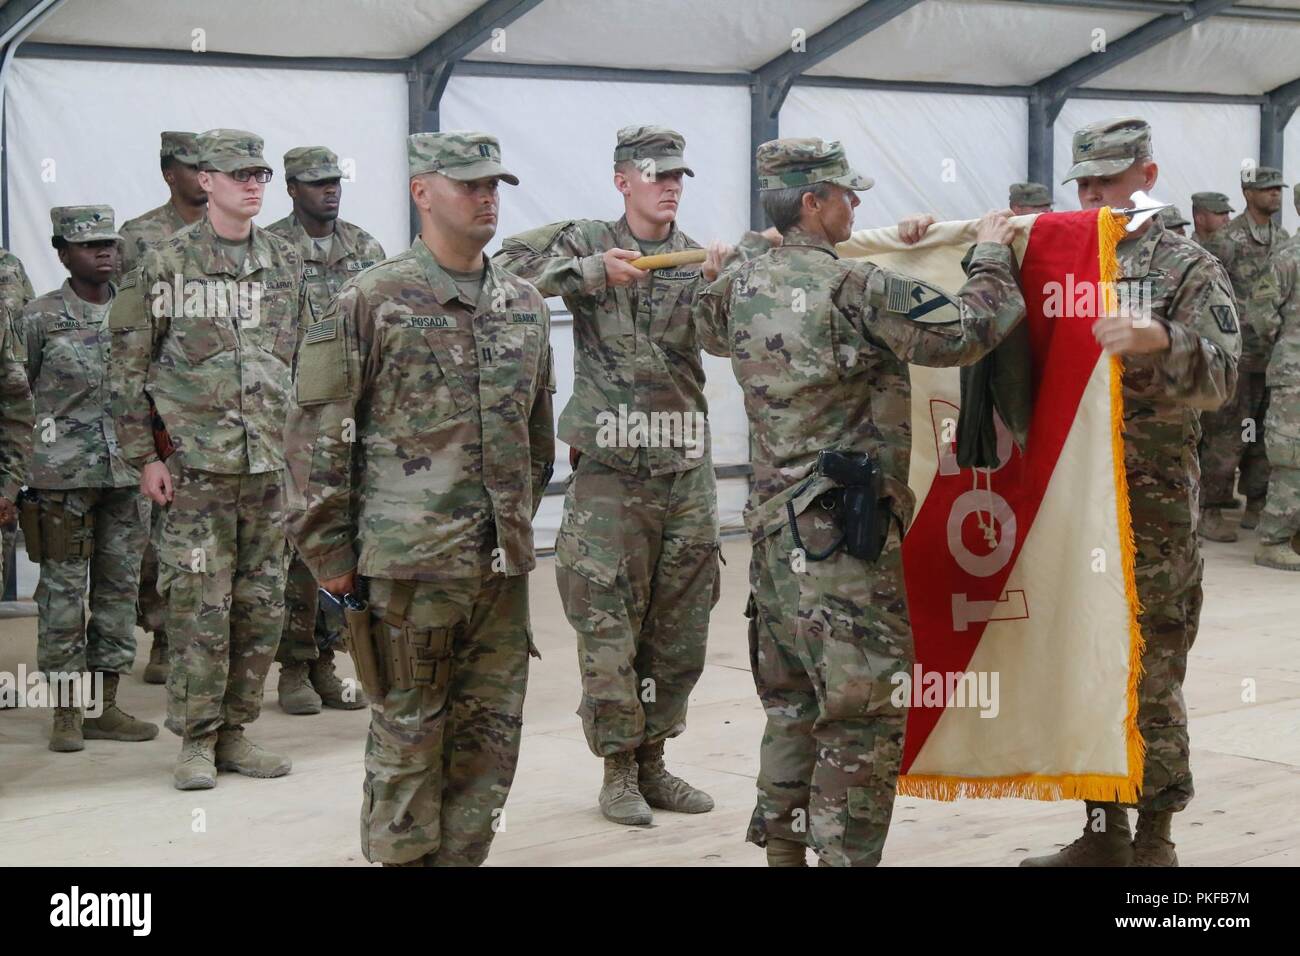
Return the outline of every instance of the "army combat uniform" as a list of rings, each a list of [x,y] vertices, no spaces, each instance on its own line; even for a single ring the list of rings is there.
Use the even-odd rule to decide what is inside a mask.
[[[26,358],[25,344],[21,334],[21,310],[25,302],[15,308],[4,291],[0,291],[0,496],[16,506],[20,489],[26,482],[31,449],[34,417],[31,392],[24,369]],[[0,249],[0,276],[15,263],[17,269],[9,274],[21,274],[24,283],[27,279],[17,258]],[[0,552],[0,583],[5,579],[6,560],[10,552],[7,547]],[[7,532],[7,542],[13,539],[12,532]]]
[[[1287,241],[1275,252],[1262,302],[1257,305],[1264,313],[1255,325],[1262,330],[1271,349],[1271,357],[1266,370],[1266,383],[1269,393],[1265,438],[1270,468],[1267,497],[1258,526],[1259,544],[1255,559],[1257,564],[1282,570],[1300,570],[1300,540],[1296,537],[1300,532],[1300,239],[1299,235]],[[1300,209],[1300,184],[1296,185],[1295,199]]]
[[[34,298],[35,294],[21,261],[8,250],[0,249],[0,316],[5,326],[5,338],[17,362],[21,364],[25,359],[23,340],[21,332],[21,311]],[[0,528],[0,590],[4,587],[6,564],[13,558],[16,535],[12,527]],[[18,477],[19,486],[25,481],[25,471],[20,470]],[[16,399],[16,393],[10,390],[10,401]]]
[[[122,400],[116,414],[118,436],[130,460],[141,466],[157,460],[150,422],[150,398],[176,447],[166,462],[175,495],[152,530],[160,564],[158,588],[165,595],[172,664],[168,682],[168,728],[185,738],[175,780],[182,790],[214,786],[211,761],[258,777],[288,773],[290,761],[262,751],[243,738],[243,727],[260,713],[264,682],[281,633],[287,556],[282,521],[282,437],[298,330],[310,320],[300,257],[288,244],[254,225],[245,244],[222,241],[206,217],[146,251],[132,307],[112,311],[113,361],[121,364]],[[262,139],[239,130],[212,130],[199,136],[200,167],[215,172],[269,167],[261,156]]]
[[[137,609],[137,624],[154,636],[150,658],[144,677],[148,683],[165,683],[167,675],[165,618],[166,605],[157,588],[158,572],[158,558],[151,541],[146,541],[141,567]],[[181,216],[174,204],[170,200],[160,206],[124,223],[120,230],[121,248],[116,280],[120,283],[124,275],[138,267],[146,249],[161,242],[189,225]],[[160,159],[169,159],[191,166],[197,166],[196,133],[164,130],[161,134]],[[161,513],[156,506],[146,500],[151,509],[151,522]]]
[[[1202,563],[1197,536],[1200,472],[1197,450],[1200,433],[1199,411],[1216,409],[1229,398],[1236,383],[1240,336],[1232,289],[1220,264],[1193,241],[1169,233],[1157,216],[1143,233],[1128,236],[1117,246],[1121,283],[1141,283],[1145,288],[1126,297],[1130,301],[1150,301],[1151,318],[1165,328],[1171,344],[1166,352],[1123,358],[1124,454],[1136,555],[1135,568],[1144,646],[1137,722],[1146,747],[1136,840],[1132,845],[1126,812],[1116,804],[1090,803],[1088,809],[1105,813],[1105,829],[1096,830],[1091,819],[1079,841],[1057,854],[1025,860],[1021,865],[1177,865],[1170,836],[1171,814],[1185,808],[1193,796],[1186,708],[1182,688],[1189,652],[1197,632],[1202,602]],[[1142,119],[1128,118],[1096,123],[1074,133],[1074,164],[1067,179],[1117,173],[1150,154],[1150,129]]]
[[[1203,436],[1200,447],[1203,493],[1201,505],[1207,512],[1203,536],[1218,540],[1235,540],[1235,531],[1221,526],[1220,509],[1235,509],[1234,482],[1240,468],[1240,489],[1247,499],[1247,512],[1242,526],[1252,528],[1268,490],[1268,458],[1264,443],[1268,403],[1266,376],[1271,343],[1264,330],[1253,324],[1262,313],[1256,300],[1272,254],[1287,236],[1286,230],[1270,220],[1262,225],[1254,223],[1246,209],[1211,238],[1206,247],[1225,267],[1234,293],[1237,313],[1241,318],[1241,356],[1236,390],[1217,411],[1202,416]],[[1284,185],[1279,171],[1260,166],[1251,181],[1243,180],[1243,189],[1266,189]]]
[[[285,625],[275,660],[282,665],[279,694],[282,706],[286,705],[286,675],[293,669],[297,687],[305,687],[309,666],[315,671],[323,657],[328,674],[313,677],[312,683],[322,683],[335,693],[321,695],[329,705],[352,709],[366,706],[364,695],[354,688],[350,696],[335,688],[339,681],[333,675],[333,644],[341,638],[318,610],[317,582],[296,552],[292,552],[287,580]],[[314,315],[323,315],[344,282],[387,257],[376,238],[354,224],[336,218],[333,233],[322,241],[312,238],[292,212],[266,229],[296,247],[304,262],[307,293]],[[315,182],[343,177],[335,153],[321,147],[297,147],[284,156],[285,175],[288,180]],[[321,702],[312,691],[308,700],[297,708],[285,706],[291,713],[317,713]],[[330,645],[322,654],[318,642]]]
[[[546,296],[562,296],[574,319],[575,389],[559,420],[559,436],[581,455],[567,488],[562,523],[556,543],[556,575],[566,614],[577,635],[583,690],[579,711],[590,750],[608,764],[602,807],[621,822],[649,823],[648,810],[638,799],[628,815],[608,806],[612,786],[632,794],[637,788],[638,764],[661,768],[663,741],[684,731],[688,698],[704,666],[709,614],[718,597],[718,519],[701,360],[690,313],[702,276],[698,265],[658,269],[633,287],[607,286],[602,254],[613,247],[657,254],[700,248],[674,223],[666,240],[652,244],[637,239],[625,216],[614,222],[587,220],[558,222],[506,239],[495,261],[535,284]],[[684,138],[659,126],[620,129],[613,161],[651,162],[656,173],[680,171],[693,177],[683,158]],[[623,442],[616,427],[602,429],[603,423],[661,414],[681,424],[679,434],[652,434]],[[694,812],[711,810],[712,799],[680,782],[666,781],[675,794],[659,800],[640,789],[650,805]],[[748,237],[748,246],[767,249],[766,239]]]
[[[917,284],[861,261],[839,259],[831,243],[795,227],[785,230],[781,247],[727,272],[702,292],[696,313],[701,345],[712,354],[730,355],[749,419],[754,480],[744,516],[754,547],[750,571],[749,642],[756,687],[768,718],[761,749],[757,802],[747,838],[761,847],[777,841],[811,846],[826,865],[867,866],[878,864],[888,829],[901,759],[906,711],[891,700],[892,674],[911,672],[914,654],[902,569],[900,529],[910,522],[915,500],[907,485],[910,384],[907,363],[935,366],[970,364],[994,346],[1023,318],[1025,308],[1008,246],[984,242],[974,247],[967,281],[954,300],[920,320],[892,310]],[[874,563],[833,547],[839,532],[828,515],[839,486],[816,469],[822,449],[869,454],[881,464],[892,518],[883,550]],[[839,143],[787,138],[760,145],[756,159],[762,191],[827,182],[860,191],[873,184],[850,168]]]
[[[1217,214],[1227,214],[1233,211],[1228,197],[1222,193],[1209,191],[1193,193],[1192,198],[1193,215],[1197,210]],[[1202,233],[1198,226],[1193,232],[1190,238],[1200,246],[1208,248],[1211,240],[1216,232]]]
[[[346,284],[323,317],[308,328],[298,355],[296,398],[286,430],[289,492],[288,525],[293,543],[318,580],[327,581],[354,571],[370,602],[369,630],[387,691],[373,696],[361,817],[361,844],[366,859],[388,864],[473,866],[483,863],[503,816],[518,757],[531,640],[526,577],[535,564],[531,522],[551,472],[554,450],[551,395],[554,389],[548,310],[538,290],[484,258],[481,279],[448,273],[418,237],[410,250],[367,270]],[[435,171],[459,181],[494,177],[518,183],[501,164],[498,141],[483,133],[417,133],[407,140],[412,177]],[[354,652],[366,646],[353,628]]]
[[[156,737],[158,726],[125,715],[115,703],[119,675],[129,671],[135,659],[135,609],[141,556],[147,535],[147,504],[138,491],[139,472],[124,459],[115,434],[108,364],[109,342],[108,317],[115,292],[110,282],[103,304],[84,301],[66,280],[61,288],[31,301],[22,314],[27,376],[33,396],[36,425],[28,484],[35,501],[33,520],[23,522],[29,555],[40,564],[40,577],[35,596],[38,612],[38,667],[50,676],[97,672],[104,682],[105,713],[84,721],[80,706],[57,707],[49,747],[57,751],[82,750],[82,738],[144,741]],[[53,235],[70,244],[118,240],[110,206],[81,206],[52,208]],[[84,613],[89,596],[90,622]]]

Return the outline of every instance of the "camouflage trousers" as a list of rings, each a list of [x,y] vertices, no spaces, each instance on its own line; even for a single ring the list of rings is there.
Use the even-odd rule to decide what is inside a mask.
[[[147,540],[142,558],[136,620],[137,625],[148,632],[155,634],[165,630],[166,616],[166,604],[158,590],[158,559],[152,540]],[[162,509],[148,501],[151,508],[150,526],[161,520]]]
[[[567,488],[562,523],[556,543],[556,577],[567,618],[576,632],[583,692],[578,712],[591,751],[601,758],[679,735],[684,730],[688,699],[704,668],[709,615],[719,596],[719,554],[715,480],[710,460],[686,472],[653,477],[626,474],[583,456]]]
[[[147,538],[146,500],[135,485],[121,488],[90,488],[39,492],[43,511],[54,507],[63,510],[65,523],[72,528],[72,546],[90,556],[42,561],[35,599],[38,609],[38,667],[45,672],[75,672],[100,671],[124,674],[132,668],[136,651],[134,624],[140,557]],[[88,590],[90,617],[87,622],[85,611]]]
[[[1233,397],[1218,410],[1201,414],[1202,434],[1199,453],[1202,478],[1201,505],[1206,508],[1234,508],[1238,505],[1234,493],[1238,468],[1240,470],[1240,490],[1250,500],[1263,499],[1267,493],[1269,478],[1269,464],[1265,446],[1265,423],[1268,405],[1268,396],[1263,372],[1241,372]],[[1253,423],[1253,441],[1246,441],[1243,434],[1248,428],[1247,423]]]
[[[319,610],[318,584],[314,576],[295,550],[290,548],[290,559],[285,594],[286,609],[282,634],[275,659],[279,664],[316,661],[320,655],[318,639],[332,644],[342,651],[347,644],[340,640],[340,635],[331,633],[323,613]]]
[[[260,713],[264,683],[282,631],[287,550],[283,531],[281,473],[228,475],[188,469],[175,463],[175,456],[167,462],[174,481],[174,497],[153,529],[159,564],[158,590],[167,597],[166,627],[171,667],[167,685],[169,702],[166,727],[188,739],[255,721]]]
[[[362,852],[370,862],[407,863],[422,859],[429,866],[478,866],[486,859],[495,833],[506,827],[505,804],[517,767],[531,642],[527,576],[493,576],[425,583],[368,578],[372,639],[385,648],[392,628],[399,627],[420,646],[430,648],[437,663],[430,681],[405,690],[395,688],[373,703],[367,744],[360,828]]]
[[[891,701],[893,673],[910,671],[915,655],[903,581],[900,538],[896,527],[874,565],[839,550],[825,561],[800,560],[788,526],[755,544],[750,568],[749,639],[752,671],[767,720],[761,745],[757,803],[747,834],[748,841],[764,847],[772,837],[807,843],[828,866],[873,866],[879,863],[890,822],[903,749],[906,711]],[[826,549],[839,533],[816,503],[797,518],[801,541],[811,553]]]
[[[1271,388],[1265,441],[1270,467],[1270,475],[1267,498],[1258,527],[1259,541],[1264,544],[1278,544],[1287,542],[1300,531],[1300,385]]]

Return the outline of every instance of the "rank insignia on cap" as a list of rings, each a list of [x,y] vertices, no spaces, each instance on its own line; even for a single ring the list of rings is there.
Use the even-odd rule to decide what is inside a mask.
[[[888,311],[906,316],[909,320],[931,324],[944,324],[958,321],[960,316],[956,304],[942,291],[918,280],[897,276],[888,276],[886,282],[886,307]]]
[[[1234,316],[1232,307],[1227,305],[1211,305],[1211,312],[1218,327],[1224,334],[1237,334],[1239,329]]]

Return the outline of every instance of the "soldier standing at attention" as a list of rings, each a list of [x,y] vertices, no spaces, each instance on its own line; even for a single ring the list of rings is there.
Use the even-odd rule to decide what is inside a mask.
[[[21,311],[35,294],[21,261],[11,252],[0,247],[0,318],[5,324],[2,336],[12,353],[12,359],[19,364],[18,374],[3,373],[5,378],[12,378],[15,384],[18,378],[26,378],[21,373],[21,365],[25,360],[21,323]],[[14,513],[0,521],[0,589],[3,589],[5,578],[4,569],[13,558],[16,539]],[[16,499],[17,488],[25,482],[26,459],[24,454],[17,476],[18,485],[14,488],[15,496],[8,499],[12,504]],[[17,392],[9,389],[10,400],[17,400]],[[11,463],[20,464],[19,458],[10,458]],[[24,447],[30,448],[30,434]],[[26,400],[30,404],[30,391]],[[0,363],[6,361],[0,356]]]
[[[807,844],[826,866],[873,866],[879,862],[889,825],[902,753],[906,710],[892,703],[893,673],[910,673],[914,656],[902,571],[901,531],[910,521],[915,499],[906,485],[908,455],[887,438],[909,427],[909,363],[939,367],[972,363],[995,346],[1025,315],[1024,301],[1013,274],[1012,228],[1004,213],[990,213],[980,221],[967,282],[952,300],[918,320],[889,309],[920,284],[859,260],[838,259],[834,246],[850,237],[858,193],[874,184],[849,166],[841,144],[817,139],[779,139],[760,145],[755,158],[764,209],[782,235],[781,247],[729,270],[701,293],[695,314],[702,346],[712,354],[730,356],[749,419],[754,480],[744,516],[754,547],[750,570],[750,652],[756,685],[768,719],[761,747],[757,802],[746,839],[766,849],[769,866],[804,866]],[[846,486],[829,459],[864,475],[873,462],[884,475],[883,496],[869,505],[882,531],[876,555],[850,554],[831,515]],[[905,242],[918,239],[933,219],[922,217],[899,227]]]
[[[1052,211],[1053,206],[1051,193],[1047,186],[1034,182],[1013,183],[1009,188],[1009,206],[1012,214],[1017,216],[1043,213]]]
[[[417,133],[408,138],[410,191],[422,229],[410,250],[366,270],[345,285],[323,317],[307,328],[297,359],[296,399],[286,428],[289,532],[296,549],[325,591],[351,599],[368,592],[369,612],[364,634],[351,618],[352,651],[377,659],[361,816],[361,849],[369,861],[411,866],[478,866],[487,856],[494,833],[504,825],[504,807],[517,765],[531,638],[526,574],[535,566],[532,522],[553,467],[552,371],[548,310],[539,291],[483,256],[497,226],[499,182],[519,183],[503,165],[497,139],[480,132]]]
[[[56,706],[48,749],[59,752],[82,751],[85,738],[138,741],[154,739],[159,727],[126,714],[115,704],[120,674],[130,671],[137,650],[134,630],[141,556],[147,536],[147,504],[138,493],[139,471],[126,461],[115,437],[108,363],[108,318],[115,294],[113,282],[119,238],[110,206],[53,207],[53,245],[70,275],[61,288],[32,301],[23,311],[22,326],[26,349],[26,373],[33,393],[37,435],[33,445],[28,485],[38,501],[38,519],[24,525],[29,555],[41,565],[35,600],[38,607],[38,667],[52,677],[93,672],[102,676],[101,716],[85,719],[80,705]],[[90,620],[84,614],[89,579]]]
[[[291,365],[300,328],[310,320],[300,256],[289,244],[252,224],[273,171],[262,156],[262,138],[241,130],[215,129],[198,136],[199,181],[209,196],[208,216],[145,251],[136,294],[123,290],[111,315],[113,361],[123,394],[115,405],[116,431],[129,460],[142,466],[141,490],[164,511],[152,530],[160,566],[158,588],[166,598],[171,657],[167,727],[184,738],[173,781],[183,790],[213,788],[218,768],[263,778],[288,774],[291,762],[248,741],[243,729],[260,714],[264,683],[283,625],[286,555],[282,509],[282,436],[291,383]],[[165,462],[158,460],[151,424],[154,407],[176,448]]]
[[[120,282],[125,273],[138,266],[145,249],[202,218],[207,210],[207,194],[199,184],[195,133],[165,130],[161,135],[160,161],[162,176],[170,192],[170,199],[162,205],[126,222],[121,229],[121,253],[115,280]],[[161,684],[166,682],[168,673],[165,603],[157,589],[158,561],[152,543],[147,540],[142,561],[137,609],[137,624],[152,634],[152,645],[143,677],[146,683]]]
[[[267,231],[291,243],[303,259],[308,294],[314,315],[322,315],[345,281],[387,257],[381,245],[369,233],[338,217],[343,175],[336,154],[322,146],[291,148],[284,156],[285,178],[294,209],[289,215],[267,227]],[[323,705],[348,710],[364,708],[369,702],[355,681],[347,688],[335,673],[334,648],[342,638],[318,607],[317,583],[297,553],[292,551],[286,587],[286,610],[284,628],[275,659],[281,665],[276,695],[283,710],[291,714],[317,714]]]
[[[1200,192],[1192,194],[1192,206],[1194,229],[1191,239],[1204,248],[1213,235],[1221,230],[1230,221],[1232,210],[1229,199],[1225,194],[1214,192]]]
[[[559,437],[570,445],[572,469],[556,549],[556,575],[566,614],[577,635],[583,690],[579,711],[590,750],[605,761],[599,805],[612,823],[649,825],[653,808],[692,813],[711,811],[713,798],[665,770],[663,741],[684,731],[688,698],[704,667],[709,614],[718,597],[718,525],[715,480],[707,430],[704,376],[690,312],[700,281],[715,278],[728,248],[715,244],[704,264],[643,271],[628,264],[640,256],[701,248],[675,224],[685,176],[695,176],[684,160],[684,136],[661,126],[632,126],[619,130],[614,155],[614,185],[623,196],[625,213],[618,221],[573,220],[558,222],[506,239],[495,260],[548,295],[562,296],[574,319],[575,391],[559,420]],[[617,424],[652,418],[681,425],[676,434],[641,434]],[[751,251],[767,249],[771,241],[750,233],[744,243]]]
[[[1269,268],[1269,259],[1288,233],[1271,218],[1281,209],[1282,172],[1267,166],[1242,170],[1242,188],[1246,209],[1211,238],[1206,248],[1225,266],[1235,298],[1236,311],[1243,321],[1240,336],[1241,354],[1236,392],[1214,413],[1203,416],[1204,435],[1199,450],[1204,490],[1200,534],[1209,540],[1225,542],[1237,541],[1237,533],[1224,518],[1221,510],[1237,508],[1234,484],[1246,495],[1247,503],[1240,527],[1248,530],[1256,527],[1268,487],[1268,460],[1264,442],[1268,395],[1265,382],[1271,343],[1263,329],[1251,324],[1265,313],[1252,303]]]
[[[1237,316],[1228,279],[1214,257],[1188,239],[1172,236],[1156,216],[1117,245],[1122,283],[1143,284],[1126,300],[1150,302],[1150,315],[1106,317],[1095,322],[1093,332],[1107,353],[1123,357],[1124,451],[1136,556],[1136,586],[1143,611],[1139,619],[1144,641],[1138,720],[1146,750],[1135,837],[1130,829],[1126,808],[1114,802],[1088,802],[1084,835],[1057,853],[1023,860],[1021,866],[1176,866],[1177,858],[1171,836],[1172,814],[1185,808],[1193,796],[1186,709],[1182,689],[1189,651],[1197,632],[1202,601],[1202,564],[1196,532],[1199,483],[1196,453],[1200,411],[1216,409],[1233,393],[1240,343]],[[1135,191],[1151,192],[1158,178],[1148,123],[1140,118],[1121,118],[1089,125],[1073,134],[1073,164],[1065,181],[1076,180],[1080,205],[1084,208],[1130,208]]]
[[[1159,215],[1167,231],[1181,237],[1186,237],[1186,226],[1192,224],[1183,217],[1177,206],[1169,206],[1160,210]]]

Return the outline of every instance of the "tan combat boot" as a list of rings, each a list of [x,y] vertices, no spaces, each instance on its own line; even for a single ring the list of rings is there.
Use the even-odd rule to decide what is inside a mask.
[[[1264,503],[1264,498],[1257,498],[1253,499],[1248,499],[1245,511],[1240,522],[1240,528],[1244,530],[1253,530],[1257,528]]]
[[[806,845],[801,842],[779,838],[769,837],[767,841],[766,850],[767,863],[769,867],[779,868],[796,867],[807,867],[806,856]]]
[[[1173,813],[1169,811],[1139,811],[1136,836],[1133,844],[1134,852],[1132,865],[1146,867],[1175,867],[1179,866],[1174,844],[1170,839]]]
[[[685,781],[667,771],[664,764],[664,741],[642,746],[635,752],[639,768],[638,787],[647,804],[654,808],[686,813],[702,813],[711,811],[714,807],[714,802],[710,795],[692,786]]]
[[[1238,541],[1238,535],[1219,508],[1207,508],[1202,511],[1198,528],[1200,536],[1212,541],[1228,543]]]
[[[1300,571],[1300,556],[1288,541],[1276,544],[1259,544],[1253,560],[1258,565],[1270,568],[1289,571]]]
[[[599,802],[602,814],[612,822],[625,825],[649,825],[653,819],[652,811],[637,786],[638,768],[635,753],[625,751],[604,758],[604,776]]]
[[[279,777],[289,773],[293,764],[288,758],[263,749],[246,738],[242,727],[224,727],[219,731],[215,753],[215,762],[217,770],[231,770],[250,777],[265,778]]]
[[[355,710],[368,706],[369,700],[356,680],[343,681],[336,674],[334,660],[335,655],[332,647],[321,651],[318,660],[310,662],[308,670],[311,685],[319,695],[320,700],[325,706],[338,709]]]
[[[281,664],[277,688],[277,694],[281,708],[287,713],[293,715],[311,715],[321,713],[322,699],[308,682],[309,670],[309,661],[294,661]]]
[[[102,701],[102,712],[100,717],[85,717],[83,731],[85,739],[103,739],[123,741],[146,741],[156,738],[159,727],[155,724],[138,719],[123,711],[115,702],[121,675],[115,673],[101,672],[103,682]]]
[[[1056,853],[1027,858],[1019,862],[1021,867],[1072,867],[1076,866],[1119,867],[1131,865],[1133,858],[1132,834],[1125,809],[1114,803],[1086,802],[1087,818],[1082,836]],[[1094,830],[1095,811],[1100,808],[1105,812],[1100,831]]]
[[[53,752],[76,752],[84,749],[83,725],[83,713],[79,706],[72,707],[57,707],[54,712],[49,747]]]
[[[176,789],[183,790],[211,789],[216,786],[215,750],[217,741],[217,733],[213,733],[183,740],[181,751],[174,769],[174,785]]]
[[[170,666],[167,651],[167,641],[165,631],[160,630],[154,632],[148,662],[143,673],[143,681],[150,684],[165,684],[169,674]]]

